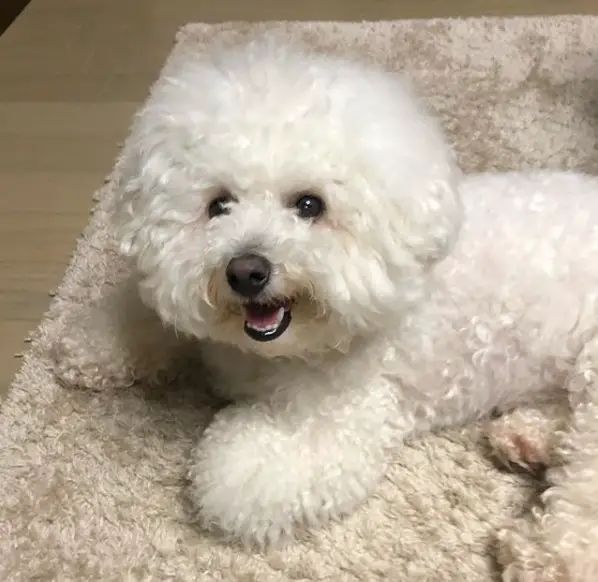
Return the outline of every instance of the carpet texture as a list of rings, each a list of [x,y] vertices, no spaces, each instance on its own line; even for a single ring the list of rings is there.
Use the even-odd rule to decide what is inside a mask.
[[[538,485],[530,478],[501,472],[487,457],[475,427],[431,436],[404,447],[375,495],[355,515],[324,530],[307,535],[287,549],[263,556],[221,544],[191,524],[185,493],[187,456],[212,412],[198,370],[183,367],[176,382],[159,390],[139,386],[112,392],[73,390],[58,387],[48,369],[48,346],[63,328],[63,314],[83,311],[124,273],[106,229],[106,214],[118,185],[117,171],[97,195],[99,202],[60,288],[2,408],[0,419],[0,580],[222,580],[226,581],[331,580],[488,581],[500,577],[493,557],[494,532],[512,517],[525,511],[537,494]],[[326,50],[364,57],[393,69],[407,70],[445,125],[465,171],[551,167],[597,171],[598,19],[587,17],[412,21],[354,24],[190,25],[181,30],[169,63],[196,53],[212,42],[235,40],[263,28],[276,28]]]

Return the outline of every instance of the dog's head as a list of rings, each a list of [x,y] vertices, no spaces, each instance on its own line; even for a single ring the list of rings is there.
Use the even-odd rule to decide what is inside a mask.
[[[423,110],[401,79],[373,68],[267,42],[258,42],[208,58],[192,59],[171,68],[138,116],[121,164],[124,175],[123,191],[116,213],[121,249],[133,258],[141,275],[141,297],[165,320],[183,332],[232,344],[268,356],[286,355],[299,356],[330,349],[344,349],[356,335],[374,333],[394,323],[409,306],[420,300],[427,269],[448,252],[459,230],[461,212],[456,185],[458,174],[439,127]]]

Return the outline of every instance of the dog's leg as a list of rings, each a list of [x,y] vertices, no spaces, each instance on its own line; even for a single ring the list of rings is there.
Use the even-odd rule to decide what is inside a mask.
[[[65,384],[97,389],[128,386],[139,380],[154,382],[168,367],[177,342],[174,332],[164,328],[158,317],[141,303],[134,281],[127,281],[114,287],[111,293],[101,299],[94,305],[84,305],[70,310],[59,323],[59,332],[51,347],[54,373]]]
[[[351,512],[368,497],[385,471],[387,449],[395,433],[390,424],[395,407],[391,387],[383,380],[358,388],[347,387],[331,394],[328,384],[317,385],[303,374],[303,385],[283,385],[269,401],[233,405],[219,412],[205,432],[195,452],[190,474],[192,498],[199,510],[199,518],[204,526],[211,526],[229,536],[251,545],[273,546],[291,536],[298,526],[319,526],[329,520]],[[293,378],[290,370],[286,377]]]
[[[571,416],[569,426],[561,433],[558,452],[563,464],[548,471],[547,476],[549,487],[542,497],[544,507],[535,511],[533,521],[519,522],[500,534],[501,545],[499,558],[505,567],[504,580],[510,581],[559,582],[594,582],[598,578],[598,342],[596,338],[585,345],[578,357],[575,369],[568,382]]]

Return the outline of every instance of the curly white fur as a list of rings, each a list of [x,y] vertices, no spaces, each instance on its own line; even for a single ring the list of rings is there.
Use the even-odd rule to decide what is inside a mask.
[[[266,41],[190,61],[160,83],[134,123],[132,137],[122,159],[123,189],[115,215],[122,251],[132,259],[142,299],[170,328],[196,339],[217,390],[236,402],[218,413],[196,447],[190,472],[193,496],[203,523],[249,543],[273,544],[292,535],[298,527],[318,525],[349,512],[366,499],[384,473],[389,451],[407,437],[524,403],[567,397],[565,390],[579,354],[584,354],[584,378],[593,384],[597,354],[590,342],[595,331],[598,277],[598,180],[573,174],[484,175],[461,178],[439,128],[414,97],[402,79],[364,65],[316,55]],[[536,530],[508,538],[521,551],[502,552],[508,574],[521,580],[560,579],[591,580],[569,561],[584,558],[583,572],[596,572],[597,562],[585,551],[597,538],[598,517],[590,502],[595,486],[584,475],[585,462],[595,467],[598,455],[592,456],[598,421],[587,399],[578,406],[569,442],[571,465],[546,496],[547,513]],[[266,256],[275,268],[264,297],[293,297],[293,322],[280,338],[268,343],[255,342],[243,330],[242,303],[227,286],[224,270],[232,256],[251,251]],[[123,356],[86,362],[69,338],[58,351],[59,372],[65,379],[94,384],[103,365],[105,377],[118,379]],[[316,223],[300,219],[291,202],[302,191],[316,192],[326,201],[326,214]],[[228,214],[208,219],[207,207],[223,188],[234,196]],[[156,354],[165,340],[161,334],[142,336]],[[573,517],[583,510],[583,533]],[[553,562],[555,575],[541,577]]]

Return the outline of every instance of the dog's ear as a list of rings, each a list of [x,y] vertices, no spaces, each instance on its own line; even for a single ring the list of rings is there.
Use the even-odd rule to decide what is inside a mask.
[[[444,258],[451,250],[457,239],[462,223],[462,207],[459,189],[460,173],[456,166],[447,166],[443,170],[413,185],[415,189],[410,195],[404,198],[400,210],[405,212],[404,227],[404,243],[418,260],[425,265],[432,264]]]
[[[167,72],[155,83],[147,100],[135,117],[126,143],[116,167],[118,194],[114,207],[113,220],[114,229],[124,255],[134,256],[139,254],[151,234],[149,224],[160,222],[164,208],[162,204],[163,198],[181,191],[187,170],[195,165],[191,145],[197,145],[203,138],[201,128],[208,116],[210,107],[201,101],[207,93],[200,91],[201,87],[213,85],[218,72],[200,59],[184,58],[168,64]]]
[[[139,180],[140,161],[139,156],[133,149],[131,143],[127,143],[116,165],[116,195],[110,216],[112,233],[116,239],[120,253],[128,257],[132,257],[139,253],[140,238],[139,234],[145,223],[145,216],[138,209],[142,195]]]
[[[382,172],[386,195],[378,228],[387,233],[386,239],[391,262],[394,255],[400,263],[401,250],[405,250],[421,265],[428,266],[444,258],[451,250],[458,237],[462,222],[462,206],[460,194],[461,174],[441,133],[434,131],[428,144],[419,143],[419,149],[405,153],[404,144],[396,147],[394,153],[391,143],[385,160],[378,162],[384,164]]]
[[[150,101],[137,115],[124,148],[117,163],[115,175],[117,187],[117,193],[111,215],[113,230],[119,244],[120,252],[125,256],[137,256],[146,243],[152,222],[159,218],[156,214],[159,210],[161,196],[176,186],[176,169],[184,155],[186,133],[183,121],[179,122],[176,117],[152,108]]]
[[[381,194],[384,199],[377,214],[377,227],[385,236],[390,257],[399,256],[404,249],[420,264],[425,266],[441,259],[450,251],[458,235],[462,219],[462,209],[459,190],[460,174],[453,152],[440,125],[427,109],[408,80],[401,75],[373,75],[370,90],[375,95],[367,97],[375,106],[361,108],[360,113],[365,119],[361,129],[360,141],[367,146],[361,150],[367,161],[365,179],[372,192]]]

